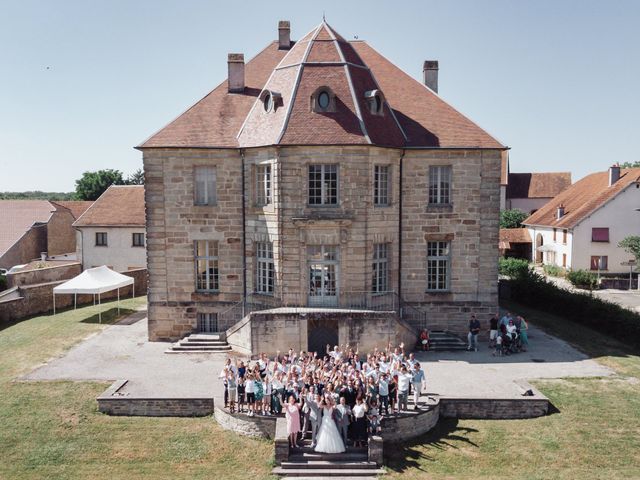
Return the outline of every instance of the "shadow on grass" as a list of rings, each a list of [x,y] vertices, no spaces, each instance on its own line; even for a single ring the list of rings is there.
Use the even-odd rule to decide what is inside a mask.
[[[80,321],[80,323],[95,324],[114,324],[125,317],[132,314],[136,312],[135,310],[126,308],[120,308],[120,313],[118,313],[118,307],[114,307],[107,310],[101,312],[101,316],[97,313]]]
[[[425,471],[422,465],[423,461],[431,462],[435,461],[435,456],[428,455],[430,451],[441,451],[449,448],[458,449],[454,442],[462,442],[473,447],[478,447],[475,443],[468,438],[468,434],[478,432],[475,428],[460,427],[458,419],[452,418],[441,418],[435,427],[430,431],[422,436],[410,441],[393,445],[391,448],[385,448],[386,464],[389,469],[399,473],[404,472],[409,469],[416,469],[421,471]]]
[[[552,415],[561,413],[561,412],[550,400],[548,403],[548,408],[546,416],[550,416]]]

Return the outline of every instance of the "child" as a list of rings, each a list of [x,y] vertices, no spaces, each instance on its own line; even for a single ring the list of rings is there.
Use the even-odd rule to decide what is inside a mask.
[[[503,340],[502,335],[497,335],[495,341],[496,345],[495,346],[495,351],[493,352],[493,356],[502,356],[503,352],[502,347]]]
[[[264,380],[264,394],[262,402],[263,414],[266,415],[270,415],[273,413],[271,404],[272,390],[272,384],[269,375],[267,375]]]
[[[381,430],[379,414],[376,401],[372,401],[369,408],[368,413],[369,426],[368,430],[369,434],[375,434],[380,433]]]
[[[238,410],[239,414],[244,412],[245,397],[245,383],[244,378],[239,376],[238,379],[237,385],[238,403]]]
[[[254,415],[256,411],[260,414],[263,414],[262,407],[262,402],[264,394],[264,386],[262,381],[261,381],[259,373],[254,373],[255,389],[255,398]]]
[[[255,395],[256,387],[253,373],[248,373],[247,378],[245,382],[245,388],[247,404],[247,416],[255,416],[255,407],[256,397]]]
[[[237,385],[235,376],[233,372],[229,371],[227,374],[228,403],[230,413],[235,413],[235,403],[237,395]]]

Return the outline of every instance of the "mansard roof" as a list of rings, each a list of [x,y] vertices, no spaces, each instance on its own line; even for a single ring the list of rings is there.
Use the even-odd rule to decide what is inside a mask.
[[[141,144],[138,148],[175,147],[216,148],[243,148],[272,145],[372,145],[400,148],[478,148],[501,149],[506,148],[483,130],[440,98],[437,94],[398,68],[363,41],[347,41],[323,21],[288,50],[278,50],[278,42],[272,43],[245,65],[245,89],[239,93],[230,93],[226,80],[175,120]],[[334,99],[333,107],[325,112],[312,108],[314,96],[321,91],[329,91]],[[374,113],[369,103],[374,92],[379,92],[383,100],[382,109]],[[269,93],[277,102],[272,110],[266,111],[262,102]]]

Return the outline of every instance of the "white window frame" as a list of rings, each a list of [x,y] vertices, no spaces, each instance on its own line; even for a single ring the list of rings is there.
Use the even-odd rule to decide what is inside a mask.
[[[255,171],[256,204],[258,206],[266,206],[273,203],[273,185],[272,164],[256,164]]]
[[[194,243],[194,262],[196,291],[201,292],[219,292],[219,280],[220,276],[219,263],[219,242],[215,240],[196,240]],[[200,273],[199,263],[204,261],[205,265],[204,273]],[[203,246],[203,249],[199,249],[199,245]]]
[[[201,206],[215,206],[217,202],[216,187],[217,189],[217,170],[216,166],[196,166],[194,169],[194,204]]]
[[[451,273],[451,241],[427,241],[427,291],[433,292],[446,291],[450,291]],[[443,249],[446,253],[442,253]]]
[[[339,166],[336,164],[310,164],[308,167],[308,206],[337,206],[339,203]],[[312,180],[312,170],[314,170],[313,174],[316,175],[316,169],[319,169],[320,183],[319,196],[316,194],[319,189],[315,186],[313,195],[311,182],[317,182],[317,178]],[[331,188],[329,176],[335,173],[335,188]],[[332,190],[335,190],[335,195],[330,194]]]
[[[391,165],[382,165],[374,165],[374,206],[389,206],[391,203]]]
[[[256,242],[256,280],[255,289],[256,293],[268,295],[273,295],[275,290],[275,267],[273,249],[273,242]]]
[[[373,245],[372,276],[372,293],[384,293],[389,291],[389,255],[390,249],[388,243],[379,243]]]
[[[452,183],[452,165],[441,165],[437,166],[429,166],[429,178],[428,201],[429,205],[449,205],[452,203],[451,199],[452,191],[451,187]]]

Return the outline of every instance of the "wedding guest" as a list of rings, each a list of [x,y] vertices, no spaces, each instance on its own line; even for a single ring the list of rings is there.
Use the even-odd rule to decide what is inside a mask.
[[[353,431],[354,447],[363,447],[366,440],[367,432],[367,421],[366,417],[367,407],[362,397],[358,397],[352,411],[354,419]]]
[[[287,431],[289,438],[289,444],[291,448],[298,448],[297,437],[300,431],[300,403],[291,395],[285,409],[285,414],[287,422]]]

